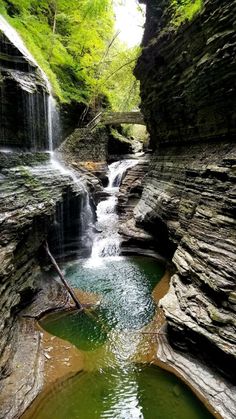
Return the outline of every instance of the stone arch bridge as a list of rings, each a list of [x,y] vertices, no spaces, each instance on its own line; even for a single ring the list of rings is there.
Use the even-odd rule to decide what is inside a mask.
[[[138,111],[135,111],[131,112],[108,112],[104,113],[100,112],[94,119],[87,124],[87,127],[91,129],[95,128],[98,124],[105,125],[112,125],[129,124],[136,125],[134,124],[141,125],[145,125],[144,119],[142,114]]]

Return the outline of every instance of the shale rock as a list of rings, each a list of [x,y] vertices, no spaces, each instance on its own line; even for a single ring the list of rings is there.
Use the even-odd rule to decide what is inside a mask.
[[[42,345],[42,333],[38,330],[35,319],[40,317],[47,312],[52,310],[70,308],[70,298],[64,288],[50,276],[38,270],[34,278],[35,289],[37,292],[31,304],[21,311],[19,313],[15,319],[14,347],[12,351],[11,370],[0,382],[0,419],[18,419],[42,389],[44,382],[44,355]]]
[[[189,354],[184,354],[170,346],[168,341],[166,338],[166,327],[164,326],[161,330],[158,340],[158,357],[161,361],[174,368],[174,369],[183,380],[186,380],[203,399],[205,401],[207,400],[214,407],[214,413],[219,414],[225,419],[234,419],[236,415],[236,408],[235,404],[236,390],[235,386],[231,384],[219,374],[213,370],[204,362],[197,359]]]
[[[138,202],[141,196],[143,189],[144,179],[148,171],[149,165],[149,155],[139,158],[141,159],[137,160],[137,164],[128,170],[123,179],[121,185],[119,189],[118,199],[117,210],[120,216],[121,220],[126,220],[132,217],[134,208]]]
[[[16,321],[17,315],[33,298],[38,288],[36,279],[36,274],[39,268],[39,250],[43,242],[47,238],[51,228],[56,221],[57,208],[61,208],[62,203],[67,201],[67,209],[69,202],[78,202],[82,200],[84,195],[84,190],[81,183],[74,184],[70,176],[60,173],[51,163],[42,165],[10,167],[1,171],[0,178],[0,225],[1,229],[0,240],[0,298],[1,314],[0,331],[1,335],[0,348],[0,378],[4,378],[10,374],[12,367],[12,361],[16,345]],[[78,229],[75,229],[77,235]]]
[[[140,201],[134,210],[136,223],[153,235],[159,249],[172,257],[178,273],[172,278],[169,294],[161,301],[168,323],[168,333],[172,343],[185,350],[189,350],[206,359],[235,382],[236,358],[235,342],[236,330],[235,277],[236,261],[235,254],[236,232],[235,210],[236,150],[235,141],[236,127],[235,100],[236,96],[235,83],[236,69],[234,59],[236,48],[235,15],[236,1],[230,2],[214,0],[206,0],[201,11],[193,20],[176,28],[170,18],[170,2],[165,0],[157,8],[154,2],[147,2],[147,20],[143,43],[144,48],[137,65],[135,72],[141,83],[142,110],[151,136],[151,144],[155,150],[145,182],[143,193]]]
[[[140,199],[142,194],[145,176],[147,175],[149,164],[149,160],[150,156],[146,155],[138,160],[136,165],[129,169],[122,180],[118,195],[117,208],[119,215],[120,224],[119,228],[119,232],[122,236],[121,249],[123,253],[139,252],[143,253],[148,250],[150,254],[155,247],[155,244],[152,235],[147,232],[142,228],[137,226],[133,217],[133,211]]]
[[[15,419],[20,417],[20,416],[36,396],[42,388],[43,384],[43,368],[44,364],[42,355],[41,354],[41,336],[40,332],[35,331],[34,320],[22,320],[17,323],[17,329],[15,333],[16,347],[16,351],[13,356],[12,361],[12,371],[11,375],[1,380],[0,409],[0,419]]]

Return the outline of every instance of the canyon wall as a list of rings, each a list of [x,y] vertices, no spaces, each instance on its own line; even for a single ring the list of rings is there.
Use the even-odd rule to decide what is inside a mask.
[[[26,304],[30,302],[37,289],[37,280],[35,284],[35,275],[39,269],[39,249],[46,238],[55,234],[57,243],[63,245],[61,236],[66,234],[65,230],[57,214],[63,212],[63,202],[66,210],[75,207],[82,200],[84,193],[82,185],[74,185],[70,176],[63,175],[48,162],[41,163],[42,156],[35,154],[30,156],[32,165],[24,166],[20,165],[20,156],[18,155],[17,167],[14,156],[8,156],[8,166],[12,160],[12,167],[1,169],[0,174],[0,193],[1,199],[0,203],[1,225],[0,252],[0,274],[1,284],[0,288],[1,320],[0,329],[1,333],[0,352],[0,378],[9,374],[12,357],[11,353],[14,349],[14,333],[16,325],[17,314]],[[75,236],[79,236],[79,222],[76,226],[74,218],[73,225]],[[54,231],[56,226],[58,234]]]
[[[150,133],[154,153],[140,202],[135,209],[136,224],[143,227],[159,240],[159,251],[163,251],[161,241],[170,243],[176,272],[171,281],[170,291],[161,303],[164,309],[168,324],[168,335],[171,342],[179,348],[192,351],[225,373],[235,381],[236,354],[236,298],[235,275],[236,266],[235,253],[235,204],[236,154],[235,140],[236,132],[235,91],[236,69],[235,63],[236,41],[236,1],[205,0],[202,10],[189,22],[177,27],[172,23],[170,1],[164,0],[159,2],[151,1],[145,2],[147,6],[147,18],[143,42],[143,50],[134,72],[141,83],[142,110]]]

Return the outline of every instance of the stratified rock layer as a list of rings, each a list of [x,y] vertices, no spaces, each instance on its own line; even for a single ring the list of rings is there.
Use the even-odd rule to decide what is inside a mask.
[[[143,229],[137,226],[133,217],[133,211],[141,197],[143,190],[145,176],[147,175],[150,160],[150,156],[146,155],[138,160],[136,165],[129,169],[122,180],[119,190],[117,206],[117,211],[119,214],[119,222],[120,220],[119,232],[122,236],[121,249],[122,253],[137,253],[139,252],[144,253],[148,250],[149,255],[153,249],[154,251],[155,244],[152,236]]]
[[[162,301],[168,324],[169,337],[172,343],[183,349],[188,349],[205,358],[235,381],[236,361],[236,298],[235,275],[236,266],[235,253],[236,234],[235,209],[236,152],[235,141],[235,83],[236,69],[234,61],[236,46],[235,17],[236,1],[205,0],[203,10],[190,22],[177,29],[171,24],[169,2],[165,0],[156,7],[155,2],[147,2],[147,20],[144,38],[144,48],[135,72],[141,82],[142,110],[151,134],[151,144],[156,150],[149,170],[141,200],[135,209],[136,222],[165,243],[171,243],[173,259],[177,271],[171,282],[170,291]]]
[[[236,70],[235,63],[236,41],[235,21],[236,11],[236,1],[204,0],[202,11],[189,23],[183,24],[178,30],[171,22],[169,0],[161,0],[158,5],[152,0],[147,2],[147,19],[144,37],[144,48],[136,69],[136,74],[141,82],[141,90],[142,108],[151,136],[151,140],[154,147],[158,143],[183,142],[214,139],[220,140],[223,136],[228,137],[236,134],[235,94],[235,78]]]
[[[75,242],[82,231],[82,225],[75,222],[79,217],[85,193],[82,181],[74,182],[70,175],[60,172],[50,161],[46,162],[48,156],[40,154],[27,155],[7,154],[8,168],[1,168],[0,175],[0,301],[1,312],[0,331],[1,336],[0,345],[0,389],[4,388],[4,407],[8,402],[9,413],[0,410],[0,417],[13,418],[27,405],[37,393],[41,385],[41,380],[40,376],[41,364],[39,357],[40,337],[37,333],[30,338],[32,328],[22,330],[17,319],[20,311],[29,304],[37,292],[43,285],[38,280],[41,255],[45,261],[45,254],[39,252],[45,239],[49,239],[57,231],[56,243],[61,245],[66,236],[67,232],[57,215],[63,213],[63,206],[69,214],[71,206],[74,216],[71,223],[73,227],[73,238],[70,231],[70,240]],[[20,362],[16,350],[24,337],[26,342],[24,347],[27,360],[27,369],[16,372],[18,363],[22,364],[22,355]],[[21,166],[20,163],[25,163],[31,161],[31,166]],[[4,155],[0,155],[0,161],[4,166]],[[9,399],[17,394],[13,405]],[[27,341],[29,341],[29,347],[30,357],[27,350]],[[20,382],[16,380],[21,372]],[[35,366],[34,373],[32,370],[31,365]],[[43,308],[47,307],[44,299]],[[27,374],[32,377],[27,380]],[[21,402],[26,397],[27,401]]]

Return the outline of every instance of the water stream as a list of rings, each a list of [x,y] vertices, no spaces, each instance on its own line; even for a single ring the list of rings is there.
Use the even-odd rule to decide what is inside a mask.
[[[41,321],[41,326],[48,332],[74,345],[82,356],[83,370],[56,382],[38,398],[28,411],[23,415],[22,419],[164,419],[209,419],[213,417],[184,383],[170,373],[150,364],[155,358],[156,346],[155,334],[158,312],[151,293],[156,286],[161,287],[161,280],[166,268],[154,259],[146,257],[119,257],[119,251],[118,216],[116,212],[116,204],[120,183],[125,172],[138,162],[134,160],[123,160],[109,165],[109,183],[106,189],[107,198],[98,204],[97,213],[97,233],[94,241],[91,258],[66,262],[63,267],[65,275],[71,286],[96,297],[97,303],[92,316],[76,312],[51,314]]]
[[[98,266],[102,264],[104,257],[115,257],[119,255],[120,249],[120,236],[118,232],[119,226],[118,224],[119,220],[118,214],[116,213],[117,197],[122,179],[127,170],[135,166],[139,161],[138,160],[132,159],[120,160],[109,165],[108,172],[108,185],[104,190],[108,197],[97,205],[97,221],[96,228],[98,232],[94,239],[91,258],[88,261],[88,265],[93,266]]]

